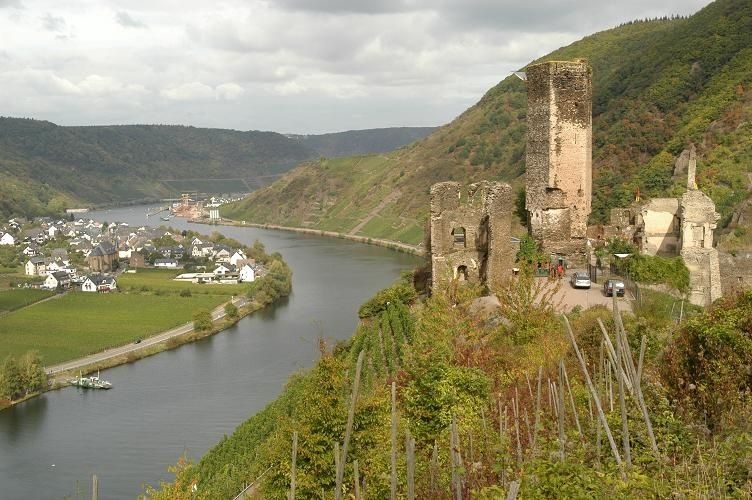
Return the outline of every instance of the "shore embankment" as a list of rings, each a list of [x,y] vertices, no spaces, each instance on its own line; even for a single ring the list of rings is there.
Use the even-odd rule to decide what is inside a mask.
[[[422,245],[413,245],[401,242],[390,240],[365,236],[307,228],[246,222],[227,219],[222,219],[218,221],[212,221],[200,219],[190,219],[189,222],[200,224],[245,227],[251,227],[284,231],[343,239],[371,245],[374,245],[418,256],[424,256],[426,253]]]

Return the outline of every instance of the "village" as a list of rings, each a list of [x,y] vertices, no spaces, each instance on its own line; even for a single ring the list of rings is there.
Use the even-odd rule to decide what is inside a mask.
[[[88,219],[67,220],[38,217],[30,220],[19,218],[10,219],[0,227],[0,247],[4,260],[19,263],[23,268],[23,275],[11,283],[20,288],[37,288],[61,292],[72,290],[93,293],[108,293],[118,290],[117,279],[123,273],[136,273],[140,269],[184,270],[173,280],[201,284],[229,284],[248,283],[265,274],[266,270],[263,264],[247,256],[243,248],[212,242],[206,237],[162,227],[157,228],[146,226],[132,228],[126,223],[103,223]],[[0,267],[13,268],[5,263]]]

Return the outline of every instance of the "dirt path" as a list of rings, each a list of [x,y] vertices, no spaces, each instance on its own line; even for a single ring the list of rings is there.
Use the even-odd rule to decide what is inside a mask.
[[[402,194],[400,190],[396,189],[387,196],[356,226],[350,231],[346,234],[355,235],[369,222],[376,216],[389,204],[397,200]]]

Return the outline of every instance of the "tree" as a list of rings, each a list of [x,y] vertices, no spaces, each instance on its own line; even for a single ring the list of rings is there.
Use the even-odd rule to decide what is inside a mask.
[[[23,390],[21,376],[16,359],[9,355],[4,361],[0,373],[0,396],[7,399],[14,400]]]
[[[224,309],[226,316],[232,319],[237,318],[238,316],[238,310],[236,306],[231,302],[228,302],[224,307]]]
[[[211,314],[208,310],[204,309],[200,309],[195,312],[193,316],[193,326],[196,331],[209,331],[212,327],[212,321]]]
[[[37,351],[28,351],[18,360],[18,367],[23,389],[27,394],[40,391],[46,387],[48,382],[47,376],[44,370],[42,359]]]

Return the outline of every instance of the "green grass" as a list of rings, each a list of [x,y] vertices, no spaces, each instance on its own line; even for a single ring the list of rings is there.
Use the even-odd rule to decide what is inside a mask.
[[[178,294],[183,290],[189,289],[192,294],[213,295],[226,297],[243,294],[247,291],[249,285],[241,284],[198,284],[172,280],[176,276],[183,273],[183,271],[152,269],[140,269],[135,273],[124,273],[118,279],[118,286],[122,292],[152,292],[156,294]]]
[[[57,363],[132,342],[138,338],[150,336],[190,321],[195,310],[203,308],[211,309],[226,301],[228,297],[219,295],[195,295],[191,297],[181,297],[175,294],[169,295],[127,294],[123,293],[103,294],[73,293],[32,307],[20,310],[0,317],[0,360],[9,354],[18,357],[30,350],[38,350],[47,365]]]
[[[11,290],[0,292],[0,313],[12,311],[31,304],[48,297],[54,295],[52,292],[33,289],[21,289],[17,290]]]

